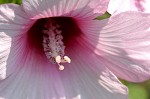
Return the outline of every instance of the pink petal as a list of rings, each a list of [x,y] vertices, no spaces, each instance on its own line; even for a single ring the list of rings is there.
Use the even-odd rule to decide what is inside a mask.
[[[150,6],[150,1],[148,0],[110,0],[109,4],[108,9],[107,11],[111,14],[114,14],[115,12],[115,14],[126,11],[139,11],[147,13],[150,13],[150,8],[149,4]]]
[[[19,35],[23,34],[29,27],[33,22],[29,20],[25,17],[25,13],[23,11],[20,6],[13,4],[3,4],[5,5],[0,5],[0,47],[1,45],[0,52],[0,79],[2,79],[6,77],[6,64],[10,51],[12,37],[15,38],[16,38],[18,34]]]
[[[56,67],[55,66],[54,64],[52,67],[51,63],[49,63],[44,54],[41,54],[36,51],[37,50],[31,49],[28,45],[28,44],[26,36],[19,36],[21,37],[12,38],[12,42],[10,51],[9,56],[7,59],[6,70],[6,75],[7,75],[6,79],[0,81],[0,97],[3,97],[9,99],[28,99],[26,98],[33,99],[51,99],[55,98],[58,99],[65,96],[65,92],[62,85],[60,76]]]
[[[78,99],[100,99],[98,98],[105,99],[110,99],[108,98],[115,99],[127,99],[127,91],[126,87],[119,82],[119,81],[106,67],[97,57],[93,52],[93,49],[90,49],[86,46],[88,45],[87,42],[82,39],[82,37],[80,37],[71,43],[73,45],[67,48],[67,52],[68,56],[70,56],[72,60],[71,64],[66,64],[65,67],[64,71],[62,71],[61,75],[64,86],[66,93],[70,93],[71,94],[67,94],[67,99],[72,99],[72,97],[78,95],[78,94],[82,97]]]
[[[103,99],[113,98],[114,99],[127,99],[127,88],[119,82],[119,81],[106,67],[100,60],[98,60],[94,53],[83,44],[87,42],[84,42],[80,37],[69,46],[67,47],[66,51],[68,56],[71,57],[72,61],[70,64],[64,64],[65,68],[65,70],[63,71],[59,71],[56,65],[51,65],[43,54],[37,53],[36,50],[32,49],[32,50],[28,47],[27,42],[26,36],[22,36],[24,37],[20,37],[13,39],[11,40],[13,40],[10,52],[6,67],[7,67],[7,73],[8,77],[4,80],[0,81],[0,96],[4,98],[13,99],[53,99],[53,98],[60,99],[71,99],[74,97],[81,99],[99,99],[100,96]]]
[[[114,99],[127,99],[127,88],[119,82],[119,81],[100,60],[98,60],[94,53],[92,49],[88,49],[85,44],[86,44],[86,41],[79,37],[70,43],[72,45],[67,46],[66,51],[68,56],[71,57],[72,62],[69,64],[64,64],[65,68],[64,71],[59,71],[56,65],[51,65],[46,58],[44,54],[45,53],[38,53],[36,49],[32,49],[29,47],[26,34],[22,35],[12,39],[11,49],[9,54],[9,58],[7,59],[7,63],[6,67],[7,67],[6,73],[8,77],[4,80],[0,81],[0,97],[10,99],[51,99],[55,98],[58,99],[70,99],[74,98],[85,99],[99,99],[100,96],[103,99],[113,98]]]
[[[28,14],[31,17],[29,18],[38,19],[47,17],[62,16],[74,16],[78,17],[80,16],[85,17],[89,17],[94,16],[95,18],[95,14],[98,13],[103,14],[107,9],[108,4],[109,0],[92,0],[23,0],[23,6],[25,10]]]
[[[105,59],[104,60],[104,61],[110,70],[112,71],[119,77],[130,81],[137,82],[146,80],[150,78],[150,49],[150,40],[149,42],[150,37],[149,35],[150,33],[148,29],[149,29],[150,25],[150,18],[148,14],[144,14],[136,12],[127,12],[118,15],[111,18],[110,19],[107,26],[104,27],[99,36],[100,37],[99,42],[99,44],[97,46],[98,50],[96,51],[95,52]],[[93,34],[93,38],[97,38],[97,36]]]

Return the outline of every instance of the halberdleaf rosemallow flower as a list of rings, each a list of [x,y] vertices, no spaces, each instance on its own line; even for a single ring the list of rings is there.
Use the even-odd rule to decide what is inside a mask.
[[[107,6],[109,1],[105,0],[32,0],[23,0],[23,4],[21,6],[13,4],[6,4],[0,5],[0,98],[5,99],[127,99],[127,88],[118,80],[116,76],[134,82],[143,81],[150,78],[150,68],[149,64],[150,58],[150,50],[149,52],[150,44],[150,34],[148,31],[150,24],[149,19],[150,19],[149,15],[135,12],[127,12],[114,16],[109,19],[101,20],[94,20],[95,16],[101,15],[107,10]]]
[[[150,13],[150,5],[149,7],[150,3],[150,0],[110,0],[108,8],[108,12],[111,14],[116,14],[121,12],[130,11],[138,11],[146,13]]]

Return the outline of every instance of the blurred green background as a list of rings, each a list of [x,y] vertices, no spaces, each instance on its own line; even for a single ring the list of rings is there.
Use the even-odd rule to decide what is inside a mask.
[[[0,0],[0,4],[7,3],[12,3],[21,4],[21,0]]]
[[[148,81],[141,83],[133,83],[122,80],[121,81],[122,83],[126,85],[129,89],[129,99],[150,99],[150,81]],[[0,0],[0,4],[8,3],[12,3],[21,4],[21,0]],[[105,13],[105,14],[99,17],[96,18],[99,19],[101,20],[102,19],[108,18],[110,15],[107,13]]]

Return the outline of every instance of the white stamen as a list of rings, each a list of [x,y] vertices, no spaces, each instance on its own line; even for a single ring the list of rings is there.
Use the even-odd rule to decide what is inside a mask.
[[[56,56],[55,60],[57,64],[58,62],[58,64],[61,63],[61,57],[60,56]]]
[[[63,65],[59,65],[59,70],[64,70],[64,66]]]
[[[71,59],[67,56],[64,56],[64,60],[69,63],[71,63]]]
[[[61,27],[57,24],[54,25],[51,21],[49,24],[45,25],[45,28],[47,29],[43,30],[44,35],[43,36],[43,46],[45,54],[49,60],[53,63],[57,63],[59,67],[59,70],[64,70],[64,66],[60,64],[63,63],[71,63],[71,59],[67,56],[64,56],[65,52],[64,53],[65,48],[64,44],[62,40],[63,40],[62,32],[59,28]]]

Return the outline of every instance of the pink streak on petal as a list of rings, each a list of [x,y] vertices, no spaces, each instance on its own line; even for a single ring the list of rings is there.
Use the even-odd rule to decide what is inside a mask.
[[[135,3],[134,3],[138,10],[139,11],[144,12],[145,9],[141,3],[142,2],[144,2],[144,0],[135,0]]]

